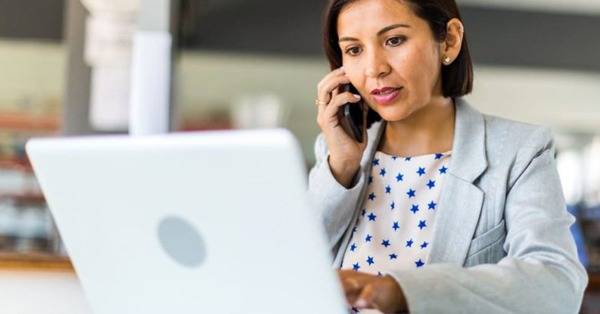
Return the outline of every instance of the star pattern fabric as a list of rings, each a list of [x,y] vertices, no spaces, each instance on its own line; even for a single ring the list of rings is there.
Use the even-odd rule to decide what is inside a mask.
[[[368,180],[367,195],[362,205],[360,214],[352,230],[352,235],[344,256],[341,268],[368,273],[381,276],[384,271],[413,269],[417,270],[427,266],[427,261],[432,243],[433,229],[443,180],[448,175],[451,152],[405,157],[393,156],[377,151],[373,159],[371,173]],[[381,313],[374,310],[362,310],[360,313]],[[351,313],[359,313],[354,308]]]

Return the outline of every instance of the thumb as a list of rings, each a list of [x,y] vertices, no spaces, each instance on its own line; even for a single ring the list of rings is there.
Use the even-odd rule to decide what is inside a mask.
[[[362,290],[354,305],[355,307],[360,308],[373,308],[376,294],[375,295],[375,290],[372,284],[367,284]]]

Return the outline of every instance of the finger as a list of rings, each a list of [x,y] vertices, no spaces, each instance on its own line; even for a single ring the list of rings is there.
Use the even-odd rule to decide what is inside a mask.
[[[370,308],[377,308],[377,305],[375,303],[376,292],[374,288],[374,285],[370,284],[369,284],[365,286],[364,287],[356,300],[353,305],[353,306],[359,308],[359,309]]]
[[[356,279],[352,278],[344,278],[340,281],[342,281],[342,285],[346,296],[352,295],[356,296],[360,293],[361,289],[361,287]]]
[[[343,68],[341,67],[337,69],[330,72],[325,75],[317,85],[317,89],[320,90],[323,85],[329,80],[334,77],[340,76],[345,74],[345,72]]]
[[[332,78],[338,76],[345,74],[345,71],[343,67],[340,67],[336,69],[331,71],[325,75],[317,85],[318,89],[323,85],[323,83]]]
[[[335,96],[337,96],[339,93],[337,88],[335,88],[328,96],[326,101],[321,100],[321,98],[318,98],[319,102],[318,107],[317,105],[318,111],[318,113],[321,114]]]
[[[317,98],[322,102],[328,103],[331,98],[331,93],[336,89],[339,84],[349,83],[349,79],[345,76],[345,72],[340,68],[327,74],[317,85]]]
[[[345,297],[347,302],[350,307],[356,300],[362,288],[354,275],[348,272],[340,271],[339,274],[339,278],[343,288]]]
[[[360,95],[356,95],[349,92],[345,92],[335,96],[330,103],[325,109],[325,116],[330,117],[337,114],[339,108],[347,103],[355,103],[359,102],[361,98]]]
[[[351,82],[346,76],[342,74],[343,75],[334,77],[329,80],[324,82],[320,89],[318,91],[318,99],[322,102],[328,103],[331,99],[333,92],[337,92],[338,87],[343,84],[347,84]]]

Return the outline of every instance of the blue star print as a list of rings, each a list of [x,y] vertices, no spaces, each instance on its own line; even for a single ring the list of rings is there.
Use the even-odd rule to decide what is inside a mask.
[[[370,213],[368,216],[369,221],[375,221],[377,216],[373,213]]]
[[[419,211],[419,206],[415,204],[413,204],[410,210],[411,212],[412,210],[413,214],[416,214],[417,211]]]
[[[384,276],[387,269],[411,269],[418,270],[428,267],[428,258],[434,243],[432,237],[434,231],[438,209],[444,211],[443,202],[440,198],[440,193],[444,188],[446,174],[450,175],[449,162],[450,153],[443,152],[411,157],[390,155],[377,151],[371,160],[370,171],[365,173],[363,181],[368,181],[369,185],[365,185],[358,214],[348,229],[351,234],[347,236],[347,244],[342,261],[342,268]],[[363,309],[357,309],[356,313],[362,313]]]
[[[403,177],[405,177],[400,173],[398,173],[398,175],[396,177],[397,182],[403,181]]]
[[[434,202],[432,200],[428,205],[428,209],[432,209],[434,210],[436,209],[436,205],[438,205]]]
[[[423,266],[424,264],[424,263],[420,258],[419,260],[415,262],[417,268],[419,268]]]
[[[435,187],[435,181],[433,180],[429,180],[427,184],[427,187],[428,185],[429,189],[433,189],[431,188]]]

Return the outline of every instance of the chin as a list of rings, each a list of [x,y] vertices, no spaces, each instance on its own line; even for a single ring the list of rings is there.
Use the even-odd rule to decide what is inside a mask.
[[[413,113],[414,112],[402,104],[393,104],[393,105],[382,107],[377,108],[376,112],[381,116],[383,120],[390,122],[395,121],[400,121],[405,119],[409,117]]]

